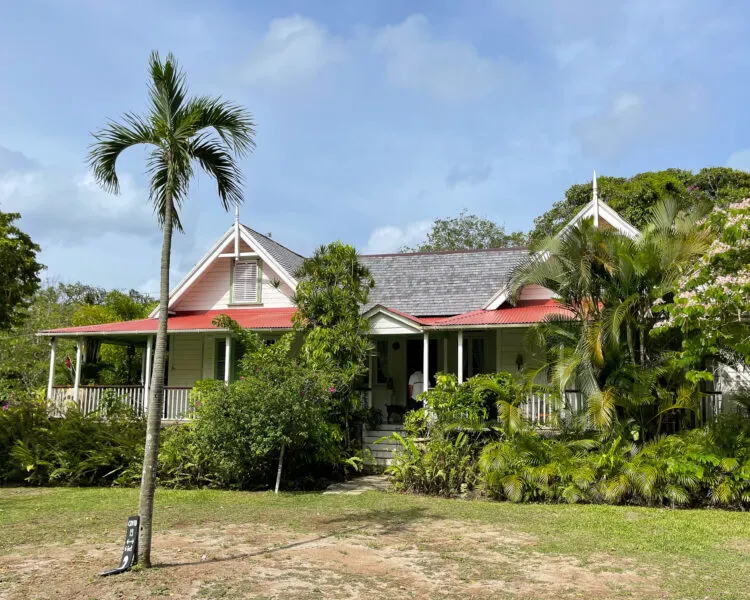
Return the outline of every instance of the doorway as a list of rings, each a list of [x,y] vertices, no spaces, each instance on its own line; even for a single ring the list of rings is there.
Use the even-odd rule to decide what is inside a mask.
[[[407,341],[406,368],[407,366],[406,375],[407,382],[411,374],[418,370],[422,372],[423,366],[423,340],[411,339]],[[438,351],[438,339],[429,339],[429,346],[428,372],[429,380],[426,387],[431,388],[435,386],[435,375],[437,371],[438,359],[437,353]],[[406,394],[408,398],[408,389]]]

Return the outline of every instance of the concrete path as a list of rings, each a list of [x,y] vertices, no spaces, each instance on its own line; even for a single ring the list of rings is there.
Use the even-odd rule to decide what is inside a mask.
[[[390,487],[387,477],[383,475],[372,475],[355,478],[349,481],[331,484],[323,494],[334,494],[357,495],[367,491],[387,491]]]

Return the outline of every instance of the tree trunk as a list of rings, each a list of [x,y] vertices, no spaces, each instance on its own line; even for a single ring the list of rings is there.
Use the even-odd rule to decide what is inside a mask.
[[[635,347],[632,328],[631,324],[628,323],[626,326],[626,333],[628,349],[629,351],[631,360],[633,364],[638,364],[638,362],[635,353]]]
[[[139,502],[140,530],[138,549],[140,563],[147,568],[151,566],[151,548],[153,509],[160,438],[161,421],[163,412],[164,394],[165,364],[167,345],[167,333],[170,265],[172,234],[172,213],[173,209],[171,195],[167,195],[165,206],[161,260],[159,318],[155,347],[147,421],[147,428]]]
[[[275,494],[278,494],[279,490],[282,472],[283,466],[283,462],[285,450],[285,446],[283,444],[280,451],[277,473],[276,481],[275,486]]]

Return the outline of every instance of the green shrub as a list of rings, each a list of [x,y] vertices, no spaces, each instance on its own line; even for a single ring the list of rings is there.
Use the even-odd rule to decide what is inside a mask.
[[[482,485],[491,497],[517,502],[538,501],[582,502],[658,506],[702,506],[741,507],[750,505],[750,437],[734,425],[719,420],[712,428],[691,430],[654,439],[638,446],[623,429],[602,442],[591,439],[566,439],[546,437],[529,431],[489,445],[483,451],[479,462]]]
[[[291,481],[291,487],[310,487],[331,474],[332,465],[339,465],[342,430],[329,420],[334,390],[326,376],[293,357],[290,350],[292,335],[285,335],[273,345],[265,345],[254,334],[243,333],[243,341],[248,351],[241,362],[239,380],[227,386],[221,381],[207,380],[196,383],[192,397],[197,400],[195,415],[191,423],[167,434],[160,455],[160,482],[170,486],[201,486],[249,489],[269,486],[275,477],[280,451],[284,448],[285,481]]]
[[[402,448],[395,456],[392,464],[387,468],[387,472],[392,476],[397,490],[444,496],[452,496],[473,489],[476,478],[476,446],[472,444],[468,435],[462,431],[457,434],[449,437],[435,436],[421,440],[409,437],[405,438],[395,432],[391,438],[399,442]]]
[[[112,394],[103,397],[100,411],[85,416],[74,406],[69,407],[66,418],[50,418],[42,396],[34,397],[26,395],[14,396],[0,412],[0,482],[14,484],[26,483],[36,485],[132,485],[140,479],[146,424]]]
[[[500,427],[488,417],[498,414],[497,406],[502,402],[511,401],[515,383],[508,373],[500,373],[495,375],[479,375],[459,385],[454,375],[438,374],[435,388],[424,396],[426,407],[407,414],[404,424],[407,438],[395,434],[390,438],[401,445],[387,471],[392,477],[396,488],[405,491],[450,496],[470,491],[474,488],[477,480],[477,458],[484,444],[500,436]]]
[[[525,431],[508,439],[490,444],[482,452],[479,463],[483,485],[492,497],[518,502],[539,501],[559,501],[576,502],[586,499],[596,480],[596,473],[587,459],[587,451],[595,445],[595,441],[586,439],[564,441],[543,436],[533,431]]]

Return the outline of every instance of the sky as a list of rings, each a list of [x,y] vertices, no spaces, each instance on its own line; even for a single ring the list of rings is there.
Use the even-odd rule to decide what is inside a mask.
[[[454,216],[463,208],[515,230],[529,230],[534,218],[550,208],[571,184],[589,181],[594,168],[600,174],[625,177],[648,170],[726,166],[750,170],[750,14],[745,1],[641,0],[614,3],[597,0],[464,0],[318,0],[269,2],[168,0],[109,2],[102,0],[27,0],[4,4],[0,24],[0,211],[22,213],[20,224],[41,247],[46,279],[157,293],[161,236],[149,204],[144,151],[132,148],[117,161],[123,189],[118,197],[100,190],[85,165],[92,132],[126,112],[146,110],[146,67],[150,51],[173,52],[186,72],[191,93],[218,95],[249,108],[257,124],[256,151],[240,162],[246,179],[242,222],[303,254],[338,238],[367,253],[388,252],[420,241],[434,218]],[[181,216],[186,233],[174,236],[172,284],[176,283],[230,226],[234,215],[223,212],[211,178],[197,176]]]

